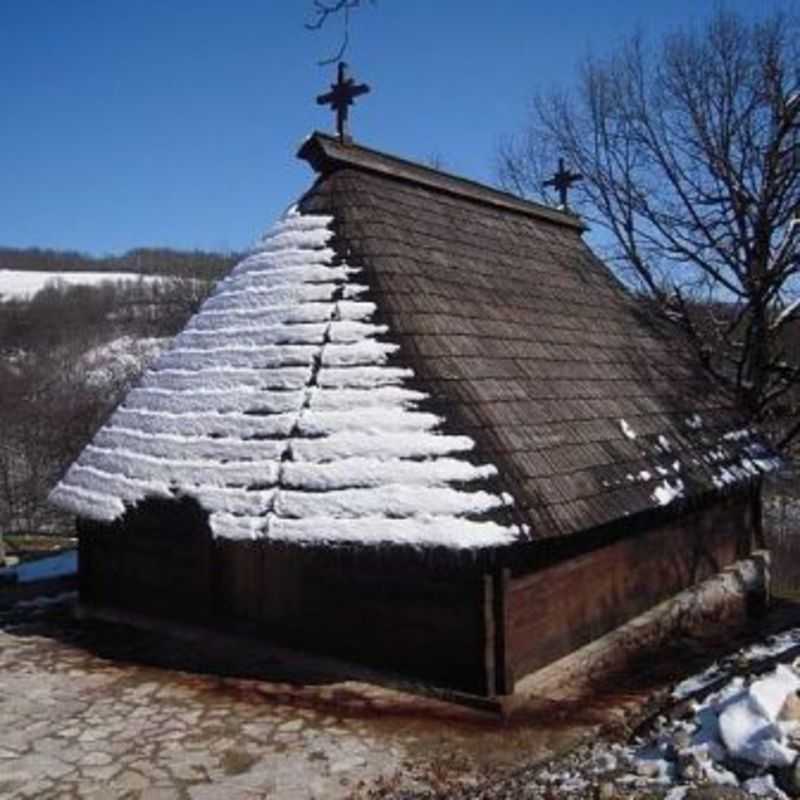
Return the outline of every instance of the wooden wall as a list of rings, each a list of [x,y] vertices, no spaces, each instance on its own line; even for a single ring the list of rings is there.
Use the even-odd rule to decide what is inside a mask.
[[[113,532],[84,521],[79,529],[81,598],[86,603],[116,607],[258,636],[308,651],[339,657],[432,685],[482,695],[487,694],[484,612],[484,579],[479,567],[453,569],[437,561],[435,553],[385,552],[379,557],[359,554],[357,549],[342,550],[259,541],[216,540],[200,529],[194,538],[172,537],[166,529],[137,530],[131,525]]]
[[[180,619],[192,619],[210,614],[213,604],[213,596],[209,590],[213,566],[213,541],[205,513],[192,501],[158,501],[151,501],[128,512],[122,523],[108,526],[84,520],[78,520],[79,548],[79,592],[84,602],[115,606]]]
[[[350,660],[437,686],[483,695],[512,693],[514,681],[599,637],[679,591],[710,576],[750,552],[753,524],[751,498],[743,494],[654,527],[641,527],[627,535],[608,531],[501,552],[478,555],[447,550],[418,550],[402,546],[375,548],[306,546],[264,541],[236,541],[213,538],[201,508],[146,502],[113,526],[80,522],[80,589],[83,602],[132,610],[255,635],[303,649]]]
[[[220,609],[225,616],[255,622],[259,631],[273,639],[302,648],[349,659],[401,675],[423,679],[435,685],[481,694],[487,690],[484,672],[483,583],[479,573],[439,574],[421,558],[415,565],[392,564],[390,547],[382,560],[360,559],[356,553],[338,556],[329,548],[291,546],[261,542],[243,543],[220,540],[215,545],[220,567],[219,596],[225,608]]]
[[[498,581],[505,586],[498,630],[505,661],[497,665],[502,690],[511,691],[515,680],[577,649],[684,589],[709,577],[752,550],[752,505],[748,495],[739,495],[719,504],[682,516],[679,520],[611,542],[592,550],[526,574],[510,577],[507,571]]]

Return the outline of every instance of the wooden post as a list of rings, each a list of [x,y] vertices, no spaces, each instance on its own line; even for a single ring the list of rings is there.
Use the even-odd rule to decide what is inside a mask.
[[[492,575],[483,575],[483,582],[484,663],[486,683],[486,695],[493,698],[496,694],[496,654],[495,650],[496,640],[496,628],[494,614],[494,581]]]
[[[511,656],[508,650],[507,631],[508,598],[510,579],[510,568],[501,568],[494,574],[494,586],[493,595],[495,630],[495,660],[496,690],[498,694],[504,695],[513,694],[515,681]]]
[[[91,537],[87,526],[82,518],[78,517],[75,524],[78,541],[78,590],[80,603],[96,602],[97,592],[93,592],[93,583],[94,577],[92,571],[93,564],[97,560],[92,558],[92,544],[95,538]]]

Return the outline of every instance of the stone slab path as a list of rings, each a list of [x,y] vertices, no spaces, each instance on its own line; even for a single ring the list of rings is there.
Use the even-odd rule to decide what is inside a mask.
[[[282,656],[241,664],[233,653],[207,651],[202,642],[177,641],[117,624],[74,620],[71,611],[74,594],[46,607],[20,606],[0,613],[0,798],[137,798],[141,800],[270,798],[281,799],[366,797],[380,789],[468,786],[557,746],[558,733],[543,734],[532,717],[512,726],[486,714],[424,697],[351,681],[332,681],[314,672],[313,663],[292,661]],[[202,674],[207,670],[236,677]]]
[[[254,800],[258,798],[289,800],[392,797],[432,789],[447,797],[500,780],[524,766],[562,752],[597,732],[600,726],[618,725],[621,733],[665,679],[615,684],[591,699],[570,695],[568,686],[559,698],[528,697],[509,721],[438,700],[355,681],[333,678],[317,661],[274,649],[244,657],[228,644],[172,637],[96,620],[76,621],[72,612],[74,593],[47,605],[29,604],[0,610],[0,798],[82,798],[140,800]]]

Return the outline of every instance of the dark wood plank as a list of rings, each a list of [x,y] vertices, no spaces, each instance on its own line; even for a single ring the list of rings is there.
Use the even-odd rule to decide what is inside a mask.
[[[687,515],[678,521],[623,539],[524,576],[512,579],[506,599],[506,638],[509,657],[517,678],[547,664],[608,632],[674,594],[712,575],[749,552],[752,541],[752,523],[748,498],[740,498]]]

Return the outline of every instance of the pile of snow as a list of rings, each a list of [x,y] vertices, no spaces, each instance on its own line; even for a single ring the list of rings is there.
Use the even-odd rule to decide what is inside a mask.
[[[691,676],[678,684],[672,691],[672,697],[679,702],[715,685],[724,683],[734,668],[745,672],[749,667],[767,659],[778,658],[794,648],[800,646],[800,628],[793,628],[779,634],[771,636],[765,641],[750,645],[724,660],[715,662],[699,674]]]
[[[625,744],[599,739],[510,781],[512,788],[525,787],[521,795],[540,798],[559,797],[624,797],[675,800],[706,794],[690,794],[691,788],[707,786],[730,787],[754,797],[767,797],[782,800],[800,795],[800,659],[792,661],[800,649],[800,628],[794,628],[772,636],[729,655],[676,685],[670,694],[673,707],[655,721],[648,734]],[[513,790],[501,796],[516,796]]]
[[[80,285],[97,285],[108,282],[122,282],[131,283],[140,281],[148,283],[170,280],[161,276],[154,276],[123,272],[91,272],[29,271],[0,269],[0,301],[19,300],[28,300],[43,289],[53,284]]]
[[[388,541],[470,548],[510,543],[521,531],[505,520],[512,497],[494,488],[495,466],[474,462],[472,438],[442,431],[443,419],[424,408],[429,396],[415,388],[413,371],[393,362],[400,345],[388,339],[386,326],[373,321],[377,306],[365,297],[370,287],[358,281],[360,269],[338,261],[331,245],[330,217],[290,211],[219,285],[181,334],[147,372],[51,494],[51,501],[65,510],[102,521],[112,521],[145,497],[193,496],[209,513],[214,534],[234,538],[376,542]]]
[[[670,722],[662,718],[660,728],[649,742],[622,750],[633,773],[627,778],[632,784],[656,783],[669,784],[686,789],[693,785],[708,783],[740,787],[753,795],[780,798],[789,797],[782,787],[797,790],[794,773],[800,754],[800,679],[794,667],[780,665],[762,678],[736,676],[701,701],[693,702],[686,717]]]
[[[771,767],[785,767],[791,765],[798,756],[798,751],[788,744],[788,736],[800,729],[800,721],[789,714],[783,714],[788,698],[800,703],[797,697],[800,681],[794,671],[780,664],[772,674],[745,687],[743,678],[736,679],[727,686],[725,693],[716,698],[713,705],[704,704],[715,710],[719,737],[730,755],[760,766]]]
[[[628,744],[597,743],[588,754],[582,755],[578,770],[553,766],[538,773],[533,782],[554,788],[561,795],[581,796],[589,781],[614,786],[614,796],[658,788],[671,800],[682,800],[692,787],[711,784],[739,788],[753,796],[786,799],[800,794],[800,675],[795,664],[779,663],[763,675],[754,674],[766,660],[790,659],[789,651],[800,647],[800,629],[796,628],[743,650],[676,685],[672,697],[684,713],[659,717],[651,735]]]

